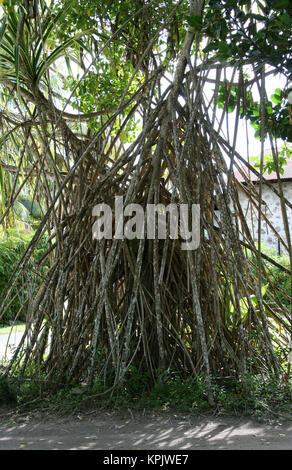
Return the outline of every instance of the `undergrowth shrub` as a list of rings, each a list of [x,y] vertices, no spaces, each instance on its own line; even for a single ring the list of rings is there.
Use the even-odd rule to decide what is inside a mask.
[[[16,402],[17,398],[17,396],[16,392],[14,388],[6,377],[0,373],[0,404],[5,404],[5,405]]]
[[[25,271],[19,277],[13,291],[13,299],[10,303],[5,313],[0,318],[0,324],[11,323],[17,318],[18,321],[25,321],[26,317],[26,306],[28,299],[31,295],[31,291],[28,291],[28,285],[33,289],[41,282],[40,276],[37,276],[34,269],[35,262],[40,258],[47,248],[46,238],[43,238],[38,244],[31,260]],[[1,297],[4,289],[8,283],[11,276],[18,262],[24,253],[32,237],[32,234],[24,234],[11,230],[4,234],[3,231],[0,235],[0,297]],[[17,316],[19,310],[22,305],[23,307],[21,313]],[[32,281],[27,284],[27,280]]]
[[[105,377],[98,376],[93,387],[89,392],[85,382],[77,383],[73,386],[66,386],[55,389],[45,382],[44,376],[38,374],[36,370],[31,369],[30,374],[20,374],[10,378],[9,382],[5,377],[0,384],[0,404],[17,399],[17,405],[40,408],[43,406],[70,412],[90,408],[114,409],[120,411],[131,409],[154,409],[158,411],[176,410],[190,413],[209,412],[224,415],[247,415],[254,416],[260,419],[283,413],[287,416],[292,416],[292,384],[291,379],[284,382],[272,376],[255,375],[249,374],[244,378],[238,377],[222,377],[214,378],[212,384],[215,406],[210,406],[208,399],[208,391],[204,374],[195,377],[189,376],[182,377],[177,371],[160,372],[155,380],[146,373],[141,372],[138,367],[132,366],[128,371],[126,379],[118,389],[113,389],[111,378],[108,382]]]

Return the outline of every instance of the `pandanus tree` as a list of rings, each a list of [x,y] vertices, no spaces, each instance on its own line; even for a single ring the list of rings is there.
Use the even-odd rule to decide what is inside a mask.
[[[28,186],[43,205],[42,220],[6,288],[1,294],[1,311],[4,315],[19,275],[23,276],[38,241],[46,234],[49,248],[34,269],[42,284],[29,280],[26,330],[6,369],[6,375],[18,371],[40,373],[44,383],[56,386],[85,381],[90,389],[98,377],[110,377],[113,388],[121,385],[132,363],[155,378],[158,371],[175,370],[182,374],[205,374],[211,403],[213,376],[268,372],[280,376],[286,364],[291,323],[291,292],[284,292],[285,301],[280,300],[278,286],[270,280],[266,262],[276,263],[261,251],[261,226],[264,215],[262,198],[264,141],[268,140],[272,149],[275,168],[279,176],[277,137],[290,141],[289,112],[284,91],[272,109],[265,86],[267,77],[276,71],[288,79],[291,71],[289,24],[291,19],[289,5],[269,1],[259,2],[169,1],[54,2],[36,1],[2,2],[3,16],[0,35],[0,71],[2,122],[1,176],[12,181],[8,197],[4,194],[1,223],[8,217],[22,187]],[[123,199],[124,206],[135,203],[146,209],[148,204],[200,205],[200,243],[196,249],[182,250],[183,238],[115,237],[97,240],[92,237],[93,207],[104,202],[113,209],[117,196]],[[260,179],[259,192],[249,184],[248,197],[258,215],[258,240],[253,240],[238,195],[241,184],[233,177],[236,168],[249,183],[248,175],[243,172],[242,163]],[[258,172],[241,154],[238,140],[240,118],[253,121],[261,141],[261,164]],[[286,236],[282,242],[291,258],[291,243],[287,210],[291,210],[291,202],[285,199],[280,179],[273,191],[280,200]],[[281,42],[274,34],[283,25]],[[281,267],[289,274],[292,268]],[[277,52],[271,53],[276,42]]]

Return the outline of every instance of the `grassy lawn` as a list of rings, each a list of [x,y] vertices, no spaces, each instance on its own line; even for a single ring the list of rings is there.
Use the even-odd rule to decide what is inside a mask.
[[[13,328],[13,333],[18,332],[23,332],[25,329],[25,323],[23,323],[18,322],[14,325],[15,326],[9,325],[2,326],[0,323],[0,335],[5,334],[9,334],[12,328]]]

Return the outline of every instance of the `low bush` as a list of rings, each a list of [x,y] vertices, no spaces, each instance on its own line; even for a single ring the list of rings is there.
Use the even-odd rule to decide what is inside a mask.
[[[284,382],[272,376],[252,375],[247,375],[244,380],[240,377],[227,377],[213,378],[212,385],[215,405],[211,407],[208,401],[208,395],[206,381],[203,375],[195,377],[188,376],[182,377],[174,371],[161,373],[154,382],[148,375],[143,373],[132,365],[125,381],[118,389],[113,391],[111,380],[108,384],[104,377],[97,378],[92,390],[88,391],[85,383],[75,384],[75,386],[53,389],[34,373],[30,377],[22,375],[11,379],[9,383],[3,383],[2,396],[9,399],[17,396],[17,405],[42,409],[43,407],[64,412],[81,411],[85,409],[112,409],[121,411],[131,409],[141,410],[145,409],[161,411],[174,410],[193,413],[204,412],[210,412],[223,415],[247,415],[261,419],[285,413],[286,417],[292,417],[292,384],[290,380]]]
[[[154,383],[150,382],[148,377],[140,376],[135,368],[129,376],[127,380],[119,390],[112,395],[100,395],[100,399],[106,404],[120,408],[126,407],[135,408],[153,408],[162,410],[175,409],[183,411],[200,412],[207,411],[212,409],[208,401],[208,392],[204,376],[200,375],[196,377],[188,376],[183,378],[177,373],[173,372],[161,375]],[[214,378],[212,387],[215,401],[216,412],[220,414],[251,415],[259,417],[272,413],[284,411],[292,412],[292,386],[290,381],[284,382],[272,376],[265,376],[248,374],[244,380],[240,377]],[[98,394],[105,391],[105,387],[97,383],[94,392]]]
[[[9,381],[5,376],[0,373],[0,404],[9,405],[7,404],[15,403],[17,400],[17,396],[15,388],[11,385]]]
[[[47,243],[44,237],[37,247],[30,262],[25,271],[19,277],[13,291],[12,301],[8,305],[6,310],[0,319],[0,323],[4,324],[13,322],[16,318],[19,321],[25,321],[26,317],[26,306],[28,299],[31,295],[30,287],[35,288],[40,282],[40,277],[36,273],[34,269],[34,265],[37,260],[47,250]],[[18,262],[24,253],[31,239],[33,234],[18,233],[18,232],[12,230],[0,234],[0,297],[1,297]],[[23,307],[19,315],[18,314],[21,307]]]

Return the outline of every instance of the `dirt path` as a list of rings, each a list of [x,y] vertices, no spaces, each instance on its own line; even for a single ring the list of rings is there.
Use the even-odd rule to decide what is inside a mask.
[[[249,449],[260,450],[269,449],[292,449],[292,421],[281,422],[277,421],[263,424],[245,417],[188,416],[181,413],[150,413],[145,416],[141,413],[131,412],[122,416],[107,412],[95,412],[91,414],[83,414],[67,417],[39,414],[32,414],[9,419],[0,417],[0,450],[16,449],[43,450],[141,450],[174,450]]]

